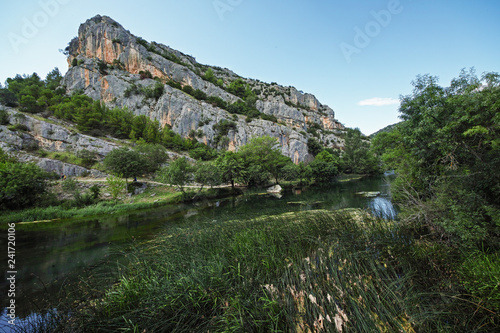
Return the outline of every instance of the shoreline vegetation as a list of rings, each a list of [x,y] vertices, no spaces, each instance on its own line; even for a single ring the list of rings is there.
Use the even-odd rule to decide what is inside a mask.
[[[18,211],[12,211],[4,212],[0,218],[0,222],[7,223],[15,223],[22,224],[56,222],[76,218],[89,218],[105,214],[121,214],[164,206],[169,204],[188,203],[193,202],[193,193],[186,194],[172,186],[153,181],[142,179],[138,179],[136,184],[146,184],[147,186],[143,193],[130,196],[123,196],[117,201],[109,200],[101,201],[95,204],[80,208],[79,207],[65,208],[62,206],[55,206],[34,208],[30,208]],[[222,185],[211,188],[204,188],[194,200],[209,200],[228,197],[241,194],[246,188],[245,186],[239,186],[232,189],[230,185]],[[89,183],[105,183],[106,179],[97,179],[81,177],[72,178],[75,182],[80,184]],[[338,177],[337,181],[342,182],[357,181],[368,175],[343,175]],[[284,188],[287,189],[299,186],[299,181],[284,181],[279,184]],[[201,186],[193,185],[187,185],[186,189],[197,189]],[[55,186],[63,184],[64,180],[56,182]]]
[[[54,311],[46,312],[35,326],[46,331],[69,332],[127,331],[168,332],[214,331],[318,332],[322,331],[407,332],[485,331],[495,326],[495,310],[484,306],[480,300],[469,300],[447,285],[455,278],[451,275],[436,286],[436,279],[441,274],[434,255],[436,251],[447,251],[444,247],[416,238],[399,223],[375,218],[356,208],[338,211],[315,210],[300,212],[286,212],[254,218],[238,219],[229,216],[217,221],[202,219],[188,225],[164,227],[155,238],[141,243],[131,243],[127,250],[105,260],[91,272],[84,285],[79,284],[62,292],[71,295],[69,304],[63,300]],[[104,273],[98,270],[110,265],[116,268]],[[471,330],[479,326],[485,329]]]

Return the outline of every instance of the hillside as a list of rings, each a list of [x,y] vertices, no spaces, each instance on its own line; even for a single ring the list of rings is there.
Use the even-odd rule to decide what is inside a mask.
[[[97,16],[80,25],[78,35],[69,44],[66,51],[69,68],[63,78],[57,69],[48,74],[45,82],[36,73],[7,79],[8,88],[0,88],[0,107],[3,119],[0,124],[0,148],[14,153],[22,161],[32,161],[48,171],[73,176],[88,174],[102,176],[102,172],[92,169],[92,165],[77,159],[84,152],[92,152],[95,161],[101,161],[111,150],[132,144],[138,138],[153,143],[162,142],[172,157],[195,149],[203,151],[227,150],[236,151],[255,137],[270,136],[278,139],[280,151],[295,163],[314,160],[313,153],[321,146],[338,149],[344,147],[345,128],[336,120],[332,109],[320,103],[314,95],[304,93],[294,88],[241,77],[227,69],[199,64],[194,58],[161,44],[146,41],[133,35],[109,17]]]
[[[307,149],[308,138],[315,137],[326,147],[339,148],[344,144],[338,135],[344,128],[334,117],[334,111],[317,100],[315,96],[299,91],[293,87],[284,87],[274,83],[269,84],[256,80],[242,78],[228,69],[199,64],[193,57],[156,42],[149,42],[133,35],[113,19],[98,15],[81,25],[77,36],[69,44],[66,50],[70,67],[62,82],[69,93],[82,91],[93,99],[105,102],[108,107],[127,108],[137,115],[145,115],[151,119],[158,120],[161,126],[169,126],[184,138],[195,132],[199,140],[214,148],[236,150],[254,137],[267,135],[278,138],[283,154],[297,162],[311,159]],[[220,133],[215,125],[224,120],[235,123],[227,133]]]

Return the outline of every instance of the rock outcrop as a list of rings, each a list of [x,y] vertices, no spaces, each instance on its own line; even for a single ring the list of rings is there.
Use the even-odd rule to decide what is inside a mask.
[[[55,124],[61,121],[54,119],[43,120],[19,112],[11,108],[4,108],[9,115],[9,123],[15,127],[0,125],[0,146],[7,151],[17,151],[21,150],[26,151],[41,149],[50,152],[67,152],[76,153],[81,150],[87,150],[95,152],[102,157],[114,149],[120,147],[120,145],[111,141],[97,138],[79,133],[70,127],[66,127],[61,124]],[[53,123],[48,122],[53,121]]]
[[[313,95],[303,93],[292,87],[283,87],[274,83],[270,84],[255,80],[242,78],[229,70],[197,63],[194,57],[186,55],[165,45],[145,40],[132,34],[111,18],[98,15],[82,24],[79,29],[77,37],[71,41],[67,49],[69,69],[64,78],[63,84],[69,92],[82,91],[93,99],[105,102],[110,107],[126,107],[138,115],[145,115],[160,122],[162,126],[169,125],[177,133],[184,137],[194,130],[203,132],[201,140],[210,146],[218,134],[212,129],[215,124],[224,119],[236,122],[236,130],[229,131],[227,149],[236,150],[254,137],[268,135],[277,138],[283,153],[297,163],[311,158],[308,153],[307,142],[310,137],[316,136],[320,142],[329,147],[342,147],[343,142],[338,135],[344,128],[334,117],[333,109],[320,103]],[[257,97],[255,108],[262,113],[274,117],[276,121],[257,119],[250,120],[240,115],[234,115],[223,109],[196,99],[182,91],[164,83],[168,81],[200,90],[208,96],[218,97],[228,103],[233,103],[242,99],[228,92],[229,83],[241,78]],[[147,97],[142,94],[130,94],[130,90],[142,91],[152,88],[158,82],[162,82],[164,89],[163,94],[155,98]],[[203,78],[209,69],[213,72],[215,80],[207,80]],[[310,131],[311,127],[318,131]]]

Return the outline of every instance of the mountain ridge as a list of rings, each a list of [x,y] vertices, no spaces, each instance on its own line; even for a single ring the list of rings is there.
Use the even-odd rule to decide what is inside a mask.
[[[68,57],[69,68],[62,82],[68,92],[82,91],[93,99],[103,101],[110,107],[127,108],[137,115],[145,115],[159,122],[163,126],[170,126],[175,132],[186,138],[196,130],[204,143],[215,148],[234,150],[247,143],[252,137],[267,135],[277,138],[283,154],[289,157],[296,163],[313,159],[307,149],[307,141],[314,136],[324,147],[343,148],[342,133],[344,127],[335,118],[335,113],[331,108],[320,103],[314,95],[301,92],[294,87],[285,87],[242,77],[226,68],[199,64],[194,57],[155,42],[148,42],[140,37],[135,36],[110,17],[98,15],[80,25],[77,36],[69,44],[65,51]],[[234,127],[227,133],[222,145],[216,140],[220,135],[214,128],[223,120],[236,123]],[[163,92],[153,97],[141,93],[156,89]],[[185,91],[197,91],[203,98],[197,99]]]

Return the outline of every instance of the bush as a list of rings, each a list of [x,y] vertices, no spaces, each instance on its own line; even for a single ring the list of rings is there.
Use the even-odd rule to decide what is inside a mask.
[[[147,70],[145,71],[140,71],[139,73],[141,81],[142,80],[147,79],[151,79],[153,78],[151,72]]]
[[[28,127],[26,125],[17,123],[18,124],[9,125],[8,128],[9,130],[14,131],[25,131],[25,132],[29,131]]]
[[[169,80],[165,83],[172,87],[177,89],[182,90],[182,85],[178,82],[173,80]]]
[[[82,160],[82,166],[88,168],[95,164],[97,161],[97,153],[94,151],[90,151],[86,149],[82,149],[82,150],[77,151],[76,156]]]
[[[194,97],[199,100],[206,100],[207,98],[207,97],[206,93],[198,89],[195,89],[193,93],[193,97]]]
[[[105,62],[101,60],[99,60],[97,61],[97,65],[99,72],[103,75],[107,75],[108,64]]]
[[[0,125],[8,125],[9,123],[9,115],[7,111],[3,109],[0,109]]]
[[[261,119],[274,122],[276,123],[278,122],[277,118],[273,115],[270,115],[261,113],[260,116]]]
[[[38,202],[39,198],[47,192],[48,188],[48,182],[49,174],[33,163],[22,163],[11,161],[0,161],[0,187],[3,191],[0,191],[0,210],[13,209],[21,209],[33,206]]]
[[[182,89],[184,92],[192,96],[193,96],[194,92],[194,90],[191,86],[187,85],[185,85]]]

